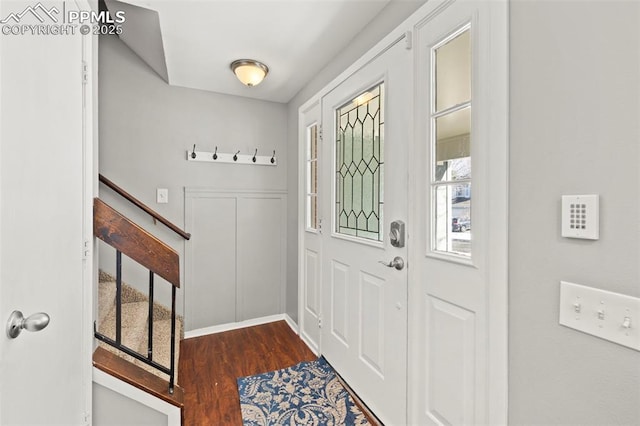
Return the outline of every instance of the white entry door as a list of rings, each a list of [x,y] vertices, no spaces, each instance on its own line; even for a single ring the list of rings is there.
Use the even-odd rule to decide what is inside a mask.
[[[91,239],[90,211],[83,195],[92,191],[92,185],[84,186],[91,169],[91,162],[84,163],[89,147],[83,144],[83,89],[82,63],[83,35],[48,35],[8,34],[4,32],[0,36],[0,242],[0,319],[3,331],[0,337],[0,425],[89,425],[91,375],[90,352],[92,339],[90,309],[91,281],[86,279],[90,274],[90,247],[83,245]],[[55,25],[50,16],[61,18],[63,2],[31,2],[0,2],[0,18],[4,19],[14,12],[17,16],[5,24],[18,28],[25,23]],[[5,325],[13,310],[20,310],[26,317],[39,311],[50,315],[50,324],[39,332],[23,331],[15,340],[7,337]],[[35,13],[47,23],[35,21]],[[66,10],[77,5],[67,1]],[[27,8],[33,12],[19,16]]]
[[[416,50],[417,59],[416,78],[417,85],[416,136],[413,167],[416,176],[412,193],[412,220],[416,236],[410,257],[411,305],[411,424],[430,425],[506,424],[506,367],[507,151],[507,96],[506,3],[497,1],[477,2],[451,1],[433,3],[433,12],[417,27]]]
[[[400,229],[407,221],[407,157],[411,125],[411,52],[401,40],[343,82],[322,99],[322,148],[320,200],[322,213],[322,311],[321,352],[380,419],[387,424],[399,425],[406,423],[407,337],[407,268],[400,266],[407,256],[406,230]],[[392,222],[398,225],[398,231],[391,237]]]

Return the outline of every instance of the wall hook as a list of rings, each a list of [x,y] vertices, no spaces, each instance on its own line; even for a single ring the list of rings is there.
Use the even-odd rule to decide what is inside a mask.
[[[228,163],[237,165],[241,164],[257,166],[277,166],[278,161],[276,157],[276,152],[274,149],[272,155],[265,153],[261,153],[263,148],[255,148],[251,154],[251,148],[247,148],[248,152],[241,149],[224,152],[225,151],[218,151],[219,146],[215,146],[215,151],[196,151],[196,143],[193,147],[186,150],[186,161],[193,162]]]

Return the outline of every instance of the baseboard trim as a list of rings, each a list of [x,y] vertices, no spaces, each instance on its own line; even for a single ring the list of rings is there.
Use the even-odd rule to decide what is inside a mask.
[[[93,366],[93,382],[133,400],[166,415],[167,417],[167,426],[181,426],[181,410],[177,407],[151,395],[121,380],[102,371]]]
[[[184,338],[186,339],[199,337],[248,327],[284,320],[295,333],[299,335],[299,330],[298,326],[292,318],[287,314],[277,314],[243,321],[218,325],[194,330],[189,331],[185,331]]]

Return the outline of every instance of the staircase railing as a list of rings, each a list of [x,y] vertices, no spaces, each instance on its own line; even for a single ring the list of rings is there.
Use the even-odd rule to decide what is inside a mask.
[[[150,208],[142,202],[119,186],[101,174],[99,174],[99,181],[142,210],[154,218],[182,237],[187,240],[191,239],[191,234],[184,231],[168,220]]]
[[[108,337],[94,329],[95,337],[101,341],[164,373],[169,375],[169,393],[173,394],[175,373],[176,294],[176,289],[180,287],[179,256],[177,252],[96,197],[94,201],[94,235],[116,249],[116,321],[115,340]],[[122,253],[149,270],[149,307],[147,352],[146,356],[124,345],[122,340]],[[153,356],[153,329],[154,275],[158,275],[172,284],[171,307],[171,333],[170,366],[166,367],[154,361]]]

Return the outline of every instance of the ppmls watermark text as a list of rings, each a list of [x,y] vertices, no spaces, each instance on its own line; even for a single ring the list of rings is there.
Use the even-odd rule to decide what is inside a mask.
[[[24,10],[11,12],[4,19],[0,19],[1,33],[7,36],[30,35],[73,35],[78,32],[83,35],[92,34],[96,35],[109,34],[122,34],[122,25],[126,21],[125,11],[67,10],[67,1],[53,3],[45,2],[49,7],[45,6],[42,2],[27,6]]]

